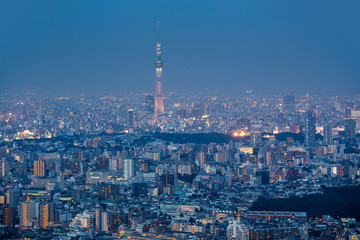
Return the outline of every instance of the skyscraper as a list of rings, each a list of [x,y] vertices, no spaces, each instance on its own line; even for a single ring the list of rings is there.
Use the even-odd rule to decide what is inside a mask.
[[[315,124],[315,113],[312,111],[308,111],[306,112],[305,123],[305,144],[308,146],[314,146],[315,144],[315,135],[316,131]]]
[[[355,142],[356,138],[355,130],[356,126],[356,122],[355,119],[350,118],[346,118],[348,119],[345,119],[345,140],[347,145],[350,145]]]
[[[291,113],[292,115],[295,111],[295,98],[294,94],[289,94],[285,96],[283,100],[284,106],[284,111],[287,113]]]
[[[133,127],[134,123],[134,118],[133,114],[134,116],[134,111],[133,109],[129,109],[128,112],[128,125],[129,127]]]
[[[324,126],[324,130],[323,131],[324,135],[323,142],[325,145],[329,145],[333,144],[332,127],[332,125],[330,124],[328,124]]]
[[[153,114],[154,112],[154,103],[155,105],[154,101],[155,101],[153,96],[151,95],[146,95],[145,98],[145,110],[146,114]]]
[[[164,110],[162,92],[162,68],[163,62],[161,59],[161,46],[159,36],[159,21],[157,22],[158,34],[158,39],[156,51],[156,58],[155,62],[156,70],[156,86],[155,105],[155,115],[157,116],[163,114],[164,114]]]

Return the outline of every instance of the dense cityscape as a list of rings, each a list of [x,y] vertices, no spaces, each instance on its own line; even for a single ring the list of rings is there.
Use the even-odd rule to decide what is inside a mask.
[[[291,1],[264,1],[262,5],[255,1],[229,1],[228,5],[213,0],[204,5],[196,1],[182,5],[172,2],[135,4],[138,10],[125,1],[40,1],[0,4],[0,84],[0,239],[38,239],[71,240],[102,239],[167,240],[305,240],[309,239],[332,240],[360,240],[360,107],[357,35],[348,30],[359,16],[356,8],[338,4],[329,5],[315,1],[303,6]],[[171,22],[164,26],[170,34],[161,39],[158,15]],[[155,42],[148,37],[151,20]],[[152,43],[152,60],[148,61],[149,43]],[[163,58],[167,53],[172,51],[173,58]],[[147,73],[151,64],[152,75]]]
[[[355,223],[359,216],[358,203],[354,203],[353,210],[345,208],[350,204],[344,197],[336,206],[339,210],[332,215],[334,208],[324,208],[317,211],[304,209],[300,211],[294,206],[287,209],[252,209],[258,199],[283,199],[297,197],[325,195],[326,189],[353,187],[356,195],[355,201],[359,199],[359,145],[360,102],[358,96],[351,97],[307,95],[266,96],[247,91],[240,96],[232,97],[210,95],[184,96],[171,94],[164,99],[165,114],[154,117],[155,101],[151,94],[136,94],[126,97],[107,96],[99,97],[76,96],[60,97],[47,97],[37,94],[1,95],[1,193],[2,237],[6,238],[81,239],[94,238],[153,239],[286,239],[317,239],[356,239],[359,234]]]

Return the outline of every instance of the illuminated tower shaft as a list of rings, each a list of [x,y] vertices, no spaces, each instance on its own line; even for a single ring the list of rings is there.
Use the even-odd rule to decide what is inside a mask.
[[[155,105],[155,115],[157,116],[163,114],[164,114],[164,110],[162,92],[162,68],[163,62],[161,59],[161,46],[159,38],[159,21],[157,22],[158,30],[158,39],[156,51],[156,58],[155,62],[156,70],[156,86]]]

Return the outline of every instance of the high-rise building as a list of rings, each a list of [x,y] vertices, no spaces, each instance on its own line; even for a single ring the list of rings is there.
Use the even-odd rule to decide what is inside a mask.
[[[324,126],[323,132],[324,134],[323,138],[323,142],[325,145],[329,145],[333,144],[332,126],[331,124],[330,124],[328,124]]]
[[[356,131],[360,131],[360,110],[352,110],[351,113],[351,118],[354,119],[355,119],[356,125]]]
[[[268,166],[272,164],[272,153],[273,152],[270,151],[266,152],[266,165],[268,165]]]
[[[250,146],[255,147],[257,147],[259,143],[260,142],[262,137],[261,132],[257,131],[252,131],[250,134]]]
[[[145,96],[145,110],[146,114],[152,114],[154,113],[155,103],[154,96],[148,94],[148,95]]]
[[[135,175],[135,160],[133,159],[125,159],[124,162],[124,168],[123,166],[124,172],[124,179],[127,180],[133,178]]]
[[[289,94],[285,96],[283,100],[284,106],[284,111],[287,113],[294,113],[295,111],[295,98],[294,94]]]
[[[9,227],[15,225],[15,220],[16,208],[6,207],[5,209],[4,207],[2,218],[2,224],[3,224]]]
[[[95,223],[96,231],[101,231],[101,220],[102,210],[100,209],[96,209],[95,216]]]
[[[315,136],[316,132],[315,123],[315,112],[310,110],[306,112],[305,123],[305,144],[308,146],[315,146]]]
[[[157,176],[157,181],[160,187],[161,188],[170,186],[174,186],[175,185],[177,180],[176,181],[177,177],[176,179],[176,174],[162,174],[164,175]]]
[[[109,213],[107,212],[102,212],[101,215],[101,231],[109,232]]]
[[[269,184],[270,178],[270,174],[268,170],[264,170],[260,172],[261,182],[261,184],[265,185]]]
[[[8,207],[17,207],[20,201],[20,197],[21,195],[20,190],[16,189],[12,189],[7,191],[7,197],[6,195],[7,199],[6,200],[8,205],[10,206]]]
[[[199,161],[199,165],[202,166],[206,163],[206,153],[204,151],[200,151],[198,154]]]
[[[118,171],[122,169],[122,158],[118,157],[114,157],[116,158],[109,159],[109,170],[111,170]]]
[[[49,227],[50,222],[54,222],[55,220],[55,204],[51,203],[40,204],[40,211],[39,220],[40,228],[43,229],[47,229],[48,225]]]
[[[44,160],[36,160],[38,161],[34,161],[34,175],[45,177],[46,175],[46,164]]]
[[[347,145],[353,144],[355,142],[356,138],[356,134],[355,130],[356,126],[356,122],[355,119],[349,118],[347,119],[345,119],[345,140]]]
[[[128,125],[129,127],[133,127],[134,125],[134,111],[133,109],[129,109],[128,112]]]
[[[350,107],[346,107],[345,110],[345,118],[351,118],[352,113],[352,109]]]
[[[159,30],[159,21],[157,22],[158,32],[158,39],[156,51],[156,58],[155,62],[156,70],[156,86],[155,105],[155,115],[157,116],[163,114],[164,114],[164,109],[162,91],[162,68],[163,62],[161,59],[161,48]]]
[[[20,226],[23,227],[27,228],[28,227],[32,227],[36,216],[36,203],[31,201],[29,202],[25,202],[21,203],[20,208]]]
[[[6,177],[9,169],[9,165],[7,161],[1,161],[0,164],[0,170],[1,170],[0,174],[1,174],[0,176],[2,177]]]
[[[39,224],[41,229],[46,229],[49,224],[49,205],[47,204],[42,204],[44,205],[40,205],[40,213],[39,217],[40,219]]]

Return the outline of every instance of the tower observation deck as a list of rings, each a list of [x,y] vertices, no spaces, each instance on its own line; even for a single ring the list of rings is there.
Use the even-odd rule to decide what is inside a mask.
[[[161,59],[161,47],[159,33],[159,20],[157,23],[158,38],[156,50],[156,58],[155,62],[156,70],[156,85],[155,104],[155,111],[154,109],[155,116],[158,116],[164,114],[164,109],[162,91],[162,70],[163,62]]]

